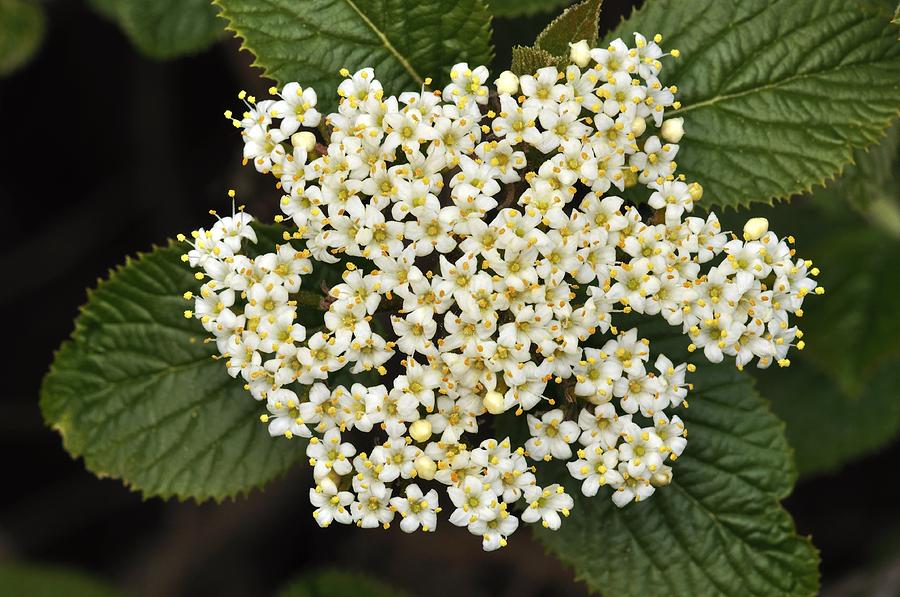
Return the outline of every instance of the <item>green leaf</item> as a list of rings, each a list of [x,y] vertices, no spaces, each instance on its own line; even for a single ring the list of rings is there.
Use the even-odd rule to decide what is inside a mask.
[[[633,32],[664,34],[664,46],[681,49],[681,59],[666,58],[661,80],[678,86],[683,108],[670,114],[684,117],[687,134],[678,155],[679,171],[706,187],[702,205],[733,207],[788,197],[824,183],[851,161],[854,149],[874,143],[900,111],[900,46],[886,6],[859,0],[650,0],[608,36],[630,40]]]
[[[28,564],[5,563],[0,565],[0,594],[33,597],[57,597],[63,595],[70,597],[114,597],[124,594],[113,587],[99,580],[78,572],[56,567]]]
[[[120,0],[87,0],[92,9],[107,19],[115,21],[118,19],[117,13]]]
[[[900,239],[900,120],[888,130],[886,137],[878,145],[856,150],[854,154],[854,162],[846,168],[842,177],[815,194],[817,199],[828,198],[837,202],[845,201],[869,222],[895,238]]]
[[[296,81],[316,89],[321,107],[332,109],[337,103],[336,89],[342,79],[338,71],[345,67],[352,71],[366,67],[373,67],[386,92],[392,94],[419,88],[428,76],[438,82],[445,81],[452,66],[457,63],[488,64],[492,56],[490,13],[482,0],[462,0],[451,2],[436,0],[214,0],[230,23],[228,29],[244,40],[242,48],[251,51],[256,58],[254,65],[263,68],[265,75],[281,84]]]
[[[560,59],[546,51],[532,47],[518,46],[512,47],[512,59],[511,68],[512,72],[520,76],[526,74],[534,74],[538,69],[549,66],[564,67],[564,62]]]
[[[687,449],[674,465],[674,481],[645,501],[618,508],[611,501],[608,489],[591,498],[583,497],[578,483],[558,464],[550,479],[538,470],[540,482],[563,482],[576,502],[571,515],[555,533],[538,528],[538,537],[594,591],[616,596],[813,595],[818,588],[817,553],[808,540],[797,535],[789,514],[777,503],[791,491],[796,476],[781,423],[753,387],[752,379],[728,366],[701,363],[690,379],[696,387],[688,397],[690,408],[678,410],[690,434]],[[685,338],[676,331],[652,332],[662,326],[643,324],[638,327],[651,341],[651,351],[661,351],[677,361],[686,359]]]
[[[888,360],[868,377],[857,397],[849,396],[827,375],[803,357],[792,355],[791,367],[754,371],[761,392],[772,401],[773,409],[786,423],[786,431],[789,442],[794,449],[799,473],[803,476],[835,471],[848,462],[877,451],[900,435],[900,359]]]
[[[815,235],[804,236],[799,251],[821,267],[820,281],[827,291],[821,299],[810,301],[800,325],[806,331],[808,350],[805,355],[818,364],[823,371],[828,372],[849,395],[858,395],[866,378],[885,360],[900,353],[900,278],[897,274],[897,257],[900,253],[900,242],[888,238],[865,225],[847,226],[853,219],[847,218],[842,222],[824,222]]]
[[[137,48],[148,56],[159,59],[165,59],[198,52],[207,48],[222,37],[223,24],[216,16],[216,10],[208,0],[115,0],[115,9],[120,25]],[[109,8],[110,2],[101,3],[101,8]]]
[[[180,295],[198,284],[189,268],[180,260],[184,246],[170,245],[129,260],[92,291],[77,320],[73,337],[61,346],[41,389],[41,407],[46,421],[61,434],[66,449],[75,457],[83,457],[87,468],[99,476],[118,478],[147,497],[154,496],[219,500],[247,492],[279,476],[304,457],[304,443],[271,438],[257,417],[264,409],[242,388],[242,381],[229,377],[222,362],[214,361],[215,345],[202,342],[206,334],[197,321],[185,319],[181,313],[190,306]],[[275,227],[258,227],[261,247],[269,249],[279,237]]]
[[[825,295],[810,298],[804,304],[804,316],[796,322],[805,333],[806,347],[801,356],[813,363],[849,396],[859,397],[867,380],[886,361],[900,355],[900,278],[897,274],[897,257],[900,253],[900,239],[895,239],[874,228],[853,213],[843,204],[820,197],[821,191],[808,199],[757,211],[759,215],[769,217],[771,229],[780,234],[793,234],[797,240],[797,254],[812,261],[821,270],[818,280],[825,289]]]
[[[567,60],[569,55],[569,43],[585,39],[592,48],[597,45],[599,34],[599,17],[603,0],[586,0],[567,9],[541,32],[536,39],[534,47],[540,49]]]
[[[896,259],[900,252],[900,239],[893,238],[856,215],[844,201],[831,196],[839,182],[809,198],[758,210],[753,214],[767,217],[774,232],[795,235],[797,255],[811,260],[821,270],[818,279],[826,290],[825,295],[810,297],[804,304],[804,316],[795,322],[804,332],[805,350],[791,352],[792,365],[786,369],[756,372],[764,394],[773,401],[775,411],[787,421],[788,438],[796,450],[799,471],[805,475],[831,470],[859,456],[869,453],[897,437],[900,432],[900,280],[896,273]],[[722,221],[727,228],[740,229],[737,213]],[[845,184],[841,186],[849,191],[854,184]]]
[[[44,11],[40,5],[26,0],[0,0],[0,76],[6,76],[22,67],[29,61],[39,48],[44,37],[45,25]]]
[[[495,16],[507,18],[534,15],[540,13],[552,11],[569,3],[570,0],[488,0],[491,11]]]
[[[293,581],[279,593],[280,597],[318,597],[322,596],[335,597],[401,597],[408,595],[374,578],[362,574],[350,572],[343,570],[327,570],[301,576]]]

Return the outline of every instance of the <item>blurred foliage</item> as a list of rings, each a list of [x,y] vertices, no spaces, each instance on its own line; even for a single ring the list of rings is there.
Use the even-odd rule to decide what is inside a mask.
[[[168,59],[204,50],[223,37],[224,22],[217,18],[215,9],[208,0],[90,0],[91,5],[101,14],[117,23],[140,52],[149,57],[160,59]]]
[[[804,305],[804,317],[796,322],[805,335],[806,349],[791,353],[791,368],[756,371],[762,393],[773,400],[775,410],[787,423],[787,435],[796,452],[798,467],[803,475],[833,470],[849,461],[882,447],[900,433],[900,281],[896,265],[900,252],[900,239],[894,233],[892,219],[900,210],[900,161],[898,157],[898,127],[895,123],[881,144],[856,152],[855,165],[847,167],[842,178],[809,196],[771,207],[754,209],[750,215],[768,217],[773,231],[795,236],[797,252],[820,268],[819,282],[827,289],[825,295]],[[726,214],[726,229],[739,230],[748,212]],[[895,214],[887,217],[872,211],[877,204],[882,213]]]
[[[122,597],[123,593],[102,581],[79,572],[50,566],[18,563],[0,563],[0,595],[15,597]]]
[[[301,576],[290,583],[279,593],[279,597],[410,597],[407,593],[398,590],[372,577],[363,574],[351,572],[344,570],[326,570]]]
[[[44,37],[45,25],[45,19],[44,12],[41,6],[32,0],[0,0],[0,76],[6,76],[24,66],[38,50]]]

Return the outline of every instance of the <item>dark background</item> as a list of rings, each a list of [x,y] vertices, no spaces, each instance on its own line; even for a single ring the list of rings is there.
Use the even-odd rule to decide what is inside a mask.
[[[87,288],[125,257],[208,222],[208,209],[225,207],[225,190],[234,187],[255,215],[264,216],[277,204],[268,180],[240,167],[241,138],[221,115],[224,109],[238,107],[236,92],[243,87],[261,94],[266,87],[230,39],[197,56],[161,63],[139,57],[119,30],[78,1],[49,2],[46,44],[34,62],[16,75],[0,81],[0,111],[4,128],[0,167],[0,200],[7,243],[0,256],[0,294],[7,321],[4,371],[7,378],[0,396],[0,457],[4,482],[0,497],[0,560],[57,564],[94,573],[141,595],[268,594],[299,573],[332,565],[365,571],[415,593],[434,595],[543,595],[584,594],[584,588],[524,532],[517,533],[507,549],[483,555],[477,538],[444,522],[436,534],[407,536],[399,531],[362,532],[354,528],[318,529],[309,513],[306,472],[298,470],[251,497],[220,505],[145,501],[115,480],[98,480],[64,452],[59,437],[44,426],[38,407],[38,389],[56,348],[68,335]],[[833,475],[800,482],[787,503],[801,533],[811,534],[822,553],[823,589],[830,595],[866,594],[874,574],[882,587],[900,581],[900,563],[887,561],[885,553],[896,553],[898,530],[884,523],[895,519],[900,497],[897,465],[900,446],[895,446]],[[495,20],[495,74],[508,64],[511,43],[529,43],[550,17],[545,15],[527,19]],[[606,0],[601,25],[607,30],[637,2]]]

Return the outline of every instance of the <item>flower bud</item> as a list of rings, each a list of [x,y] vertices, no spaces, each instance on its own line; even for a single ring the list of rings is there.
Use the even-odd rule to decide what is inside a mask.
[[[756,217],[748,220],[745,224],[743,230],[743,237],[745,241],[749,241],[758,240],[768,232],[768,220],[763,217]]]
[[[504,396],[500,393],[496,391],[488,391],[483,398],[483,404],[485,408],[489,413],[497,415],[505,412],[505,404]]]
[[[314,149],[316,144],[316,138],[314,134],[308,131],[301,131],[292,135],[290,139],[292,144],[296,148],[301,148],[308,153]]]
[[[665,466],[663,469],[653,474],[650,479],[650,483],[656,488],[663,487],[670,484],[673,476],[671,468]]]
[[[699,183],[695,182],[689,185],[689,192],[691,196],[693,201],[697,202],[702,198],[704,190],[702,186]]]
[[[424,454],[422,454],[414,461],[414,467],[419,478],[423,480],[432,480],[434,477],[437,470],[437,465],[431,458]]]
[[[327,492],[332,493],[336,493],[338,490],[338,485],[340,481],[340,477],[331,470],[328,474],[320,478],[315,479],[317,485]]]
[[[635,138],[640,137],[646,130],[646,120],[642,117],[636,117],[633,122],[631,131]]]
[[[519,88],[519,79],[515,74],[508,70],[501,73],[495,83],[498,93],[512,95],[518,92]]]
[[[585,40],[581,40],[573,44],[569,42],[570,50],[570,61],[581,68],[583,68],[588,65],[591,59],[590,52],[590,48],[588,42]]]
[[[432,436],[432,424],[426,419],[419,419],[412,423],[409,429],[409,434],[416,442],[425,442]]]
[[[665,141],[678,144],[684,135],[684,130],[683,126],[684,122],[684,118],[672,118],[664,121],[661,130],[661,135]]]

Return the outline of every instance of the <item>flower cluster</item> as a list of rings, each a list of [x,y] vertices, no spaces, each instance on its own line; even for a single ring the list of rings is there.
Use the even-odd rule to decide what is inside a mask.
[[[441,484],[454,508],[448,520],[482,537],[485,550],[501,547],[522,521],[556,529],[575,503],[560,485],[539,486],[535,474],[540,461],[563,460],[587,497],[606,485],[618,506],[647,498],[673,478],[670,464],[687,446],[683,420],[667,411],[686,402],[689,365],[656,355],[636,328],[620,329],[612,320],[628,313],[658,315],[690,337],[690,350],[701,349],[710,362],[733,356],[737,366],[788,364],[786,352],[801,334],[788,320],[816,285],[810,263],[795,259],[789,244],[757,220],[740,239],[721,230],[717,216],[687,217],[703,190],[675,173],[682,119],[665,117],[666,108],[679,109],[674,88],[662,85],[660,40],[636,35],[634,48],[617,39],[606,49],[573,44],[571,66],[542,68],[520,78],[506,71],[491,89],[487,68],[456,64],[443,91],[420,90],[387,97],[372,69],[343,73],[338,111],[323,117],[316,109],[317,93],[292,82],[262,101],[242,94],[247,111],[232,120],[243,136],[245,162],[276,178],[284,194],[278,221],[291,225],[274,252],[251,256],[244,245],[258,241],[249,216],[241,210],[193,233],[186,259],[204,282],[188,317],[197,317],[214,338],[227,367],[268,410],[262,417],[272,436],[310,438],[307,451],[316,484],[310,495],[318,524],[354,523],[362,527],[388,526],[399,514],[403,531],[436,529]],[[488,415],[524,414],[531,437],[517,447],[503,434],[490,438]],[[305,276],[327,267],[340,267],[342,278],[323,292]],[[300,312],[322,311],[318,325],[302,325]]]

